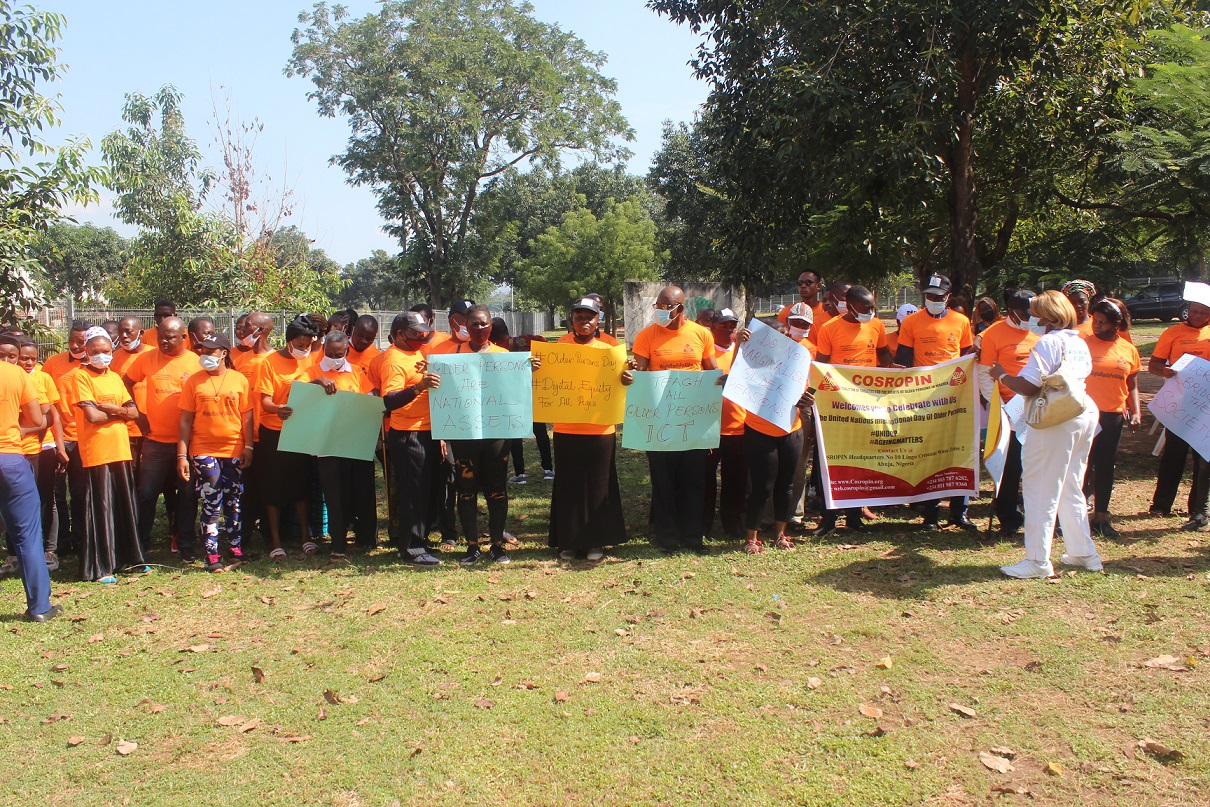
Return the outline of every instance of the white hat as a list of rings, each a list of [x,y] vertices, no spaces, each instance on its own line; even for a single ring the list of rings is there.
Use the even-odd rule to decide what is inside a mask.
[[[906,317],[919,311],[918,307],[910,303],[905,303],[898,308],[896,312],[896,320],[901,323]]]

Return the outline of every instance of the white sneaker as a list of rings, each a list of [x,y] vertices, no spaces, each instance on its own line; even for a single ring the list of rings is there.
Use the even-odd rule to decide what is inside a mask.
[[[600,548],[595,548],[589,550],[586,556],[588,561],[601,561],[604,557],[604,553]]]
[[[1065,565],[1081,567],[1089,571],[1097,572],[1103,570],[1103,565],[1099,555],[1095,554],[1087,556],[1071,556],[1064,553],[1061,557],[1061,563]]]
[[[553,470],[545,470],[543,478],[546,482],[547,481],[553,480],[555,476]]]
[[[527,479],[526,474],[522,474],[511,475],[508,480],[509,483],[522,485],[527,484]]]
[[[1053,567],[1050,562],[1041,563],[1026,559],[1014,565],[1001,567],[1001,571],[1007,576],[1020,579],[1033,579],[1050,577],[1054,575]]]
[[[562,560],[569,561],[575,559],[577,553],[573,550],[564,550],[559,552],[559,558]]]

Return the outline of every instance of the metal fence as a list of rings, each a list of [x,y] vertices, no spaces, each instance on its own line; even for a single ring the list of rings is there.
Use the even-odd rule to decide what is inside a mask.
[[[879,312],[884,314],[888,312],[892,313],[903,303],[912,303],[918,306],[922,305],[922,297],[920,291],[913,287],[878,286],[872,289],[876,299]],[[802,301],[797,293],[756,297],[754,303],[754,312],[759,315],[777,314],[783,307]]]

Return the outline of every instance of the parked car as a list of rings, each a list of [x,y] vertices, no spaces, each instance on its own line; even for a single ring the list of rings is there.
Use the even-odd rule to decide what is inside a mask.
[[[1148,285],[1133,296],[1124,301],[1133,320],[1148,318],[1157,318],[1165,322],[1177,319],[1183,322],[1188,318],[1188,304],[1183,298],[1184,282],[1168,282]]]

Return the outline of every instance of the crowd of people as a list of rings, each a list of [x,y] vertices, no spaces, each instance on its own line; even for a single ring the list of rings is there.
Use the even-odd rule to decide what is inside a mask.
[[[203,317],[183,322],[171,301],[160,300],[150,329],[133,316],[98,324],[72,322],[65,350],[39,361],[37,344],[14,326],[0,333],[0,501],[9,551],[0,573],[21,573],[27,596],[26,617],[40,622],[59,613],[49,605],[49,577],[65,551],[77,554],[81,580],[113,583],[119,570],[146,568],[161,497],[173,551],[187,564],[200,557],[210,572],[249,558],[258,532],[272,561],[286,558],[288,545],[310,556],[326,548],[334,562],[379,545],[376,467],[384,474],[388,540],[403,561],[419,567],[439,566],[442,554],[458,553],[458,521],[464,545],[458,563],[509,562],[508,485],[526,483],[524,464],[507,468],[520,443],[501,439],[434,439],[428,393],[443,383],[429,362],[436,355],[528,350],[536,335],[512,337],[486,306],[459,299],[448,311],[449,333],[435,330],[432,308],[422,304],[393,318],[382,350],[378,349],[378,319],[351,311],[294,317],[277,343],[273,316],[255,311],[238,318],[232,342]],[[1010,288],[999,302],[984,296],[971,307],[940,274],[923,286],[923,309],[907,303],[896,310],[896,330],[888,334],[869,289],[804,271],[798,278],[799,298],[769,323],[821,362],[864,367],[923,367],[975,354],[982,402],[1036,394],[1059,374],[1083,406],[1077,415],[1045,430],[1019,427],[1011,434],[994,511],[1003,537],[1025,530],[1026,559],[1002,571],[1026,579],[1054,574],[1049,552],[1057,520],[1065,543],[1064,563],[1096,571],[1102,567],[1092,536],[1117,536],[1110,519],[1115,460],[1122,430],[1141,424],[1137,377],[1141,368],[1126,306],[1081,279],[1040,294]],[[660,551],[708,553],[706,537],[720,532],[750,553],[794,550],[796,535],[826,536],[840,527],[860,533],[877,514],[864,507],[837,511],[824,507],[810,388],[805,387],[788,430],[724,400],[719,448],[648,452],[651,535]],[[616,463],[616,426],[577,423],[536,424],[544,477],[552,482],[549,545],[563,559],[596,559],[628,539]],[[728,370],[751,333],[728,307],[688,318],[683,290],[668,285],[654,302],[654,322],[634,335],[632,355],[616,383],[631,385],[637,372]],[[292,384],[381,398],[384,418],[378,461],[307,455],[280,449]],[[1191,300],[1187,320],[1164,331],[1150,360],[1148,372],[1167,377],[1183,354],[1210,359],[1210,307]],[[618,344],[601,326],[602,300],[592,294],[573,302],[562,343],[603,350]],[[1166,435],[1151,512],[1168,517],[1191,448],[1175,434]],[[1186,530],[1209,525],[1210,467],[1196,451]],[[947,524],[975,532],[963,496],[947,501]],[[941,500],[917,504],[921,530],[940,530]],[[479,532],[479,495],[487,507],[486,531]],[[812,510],[820,511],[817,526],[805,526]]]

